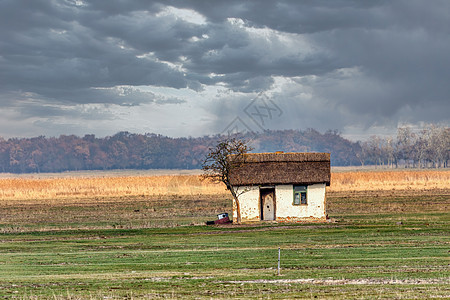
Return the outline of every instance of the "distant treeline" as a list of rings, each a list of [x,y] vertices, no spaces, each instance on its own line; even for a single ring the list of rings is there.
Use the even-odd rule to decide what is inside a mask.
[[[377,136],[370,137],[367,141],[360,143],[362,149],[357,154],[361,164],[367,164],[394,167],[405,167],[424,168],[429,167],[438,168],[442,167],[446,168],[450,159],[450,127],[431,125],[427,125],[419,131],[415,132],[408,127],[402,127],[398,129],[396,137],[390,137],[384,138]]]
[[[127,132],[120,132],[114,135],[103,138],[98,138],[93,135],[87,135],[80,137],[73,135],[62,135],[58,137],[11,138],[7,140],[0,138],[0,172],[22,173],[31,172],[57,172],[75,170],[141,169],[200,169],[209,147],[214,145],[220,136],[192,138],[173,138],[156,134],[135,134]],[[359,144],[343,138],[337,131],[329,131],[322,133],[312,129],[302,131],[296,130],[268,131],[254,135],[248,134],[241,137],[250,141],[256,152],[288,151],[293,152],[331,152],[332,165],[354,165],[359,163],[357,154],[362,150]]]
[[[135,134],[127,132],[120,132],[112,136],[98,138],[93,135],[87,135],[80,137],[73,135],[63,135],[56,137],[13,138],[6,140],[0,137],[0,172],[20,173],[39,172],[56,172],[76,170],[143,169],[195,169],[200,168],[207,152],[221,137],[219,136],[191,138],[173,138],[156,134]],[[253,152],[272,152],[276,151],[295,152],[330,152],[332,166],[379,165],[397,167],[448,167],[450,147],[450,128],[444,127],[428,126],[417,134],[407,127],[400,128],[396,138],[383,138],[374,136],[365,142],[352,142],[344,138],[336,131],[319,132],[313,129],[299,130],[266,131],[262,133],[248,134],[239,137],[249,140],[254,148]]]

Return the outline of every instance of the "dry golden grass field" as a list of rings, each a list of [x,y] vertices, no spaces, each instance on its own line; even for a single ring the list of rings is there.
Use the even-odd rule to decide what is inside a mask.
[[[0,178],[0,201],[35,201],[39,200],[58,201],[64,199],[71,199],[91,197],[156,196],[164,196],[227,195],[224,185],[203,181],[199,175],[176,175],[136,176],[131,174],[124,176],[118,174],[98,176],[93,173],[87,173],[83,176],[69,176],[65,173],[61,177],[57,175],[45,177],[7,176]],[[332,173],[331,184],[327,191],[329,194],[346,192],[379,191],[399,191],[399,193],[409,193],[409,191],[422,191],[445,190],[450,189],[450,170],[429,170],[417,171],[381,171],[359,172],[340,172]]]

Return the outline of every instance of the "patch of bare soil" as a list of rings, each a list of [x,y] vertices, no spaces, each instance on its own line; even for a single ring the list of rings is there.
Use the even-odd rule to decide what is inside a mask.
[[[272,226],[268,227],[263,224],[253,224],[249,225],[245,224],[235,224],[229,223],[231,224],[227,224],[213,225],[217,228],[241,228],[243,229],[227,230],[220,230],[209,232],[201,232],[186,234],[189,235],[208,235],[219,234],[238,233],[249,232],[262,231],[281,230],[279,229],[285,230],[302,228],[305,229],[313,229],[324,228],[325,225],[307,225],[299,227],[287,226]],[[338,225],[326,225],[326,228],[338,227]]]
[[[388,284],[395,285],[412,285],[435,284],[450,284],[450,279],[402,279],[404,280],[396,279],[376,279],[366,278],[364,279],[276,279],[270,280],[260,279],[256,280],[234,281],[227,281],[224,283],[232,283],[236,284],[249,283],[281,284],[287,284],[294,283],[303,284],[326,285],[384,285]]]

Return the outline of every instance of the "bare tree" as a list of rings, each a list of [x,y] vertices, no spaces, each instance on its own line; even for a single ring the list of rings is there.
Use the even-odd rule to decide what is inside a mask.
[[[237,189],[233,188],[230,182],[230,173],[232,169],[240,167],[244,161],[244,154],[254,149],[245,141],[231,136],[226,139],[219,141],[215,147],[210,148],[202,167],[203,173],[204,171],[203,178],[207,178],[215,182],[221,182],[225,184],[227,189],[230,191],[236,204],[237,218],[237,223],[240,223],[241,219],[240,203],[238,198],[240,194]]]
[[[355,154],[361,165],[362,166],[364,166],[366,161],[368,158],[368,146],[367,142],[359,142],[360,148],[360,150],[355,153]]]
[[[382,139],[379,137],[375,135],[371,136],[370,136],[368,140],[364,143],[364,147],[366,147],[368,155],[369,160],[378,167],[378,165],[382,166],[383,162],[382,143]]]
[[[447,128],[443,127],[439,127],[435,125],[428,125],[427,128],[429,132],[428,151],[428,158],[432,163],[433,167],[438,167],[445,166],[446,157],[450,151],[450,137],[449,135],[450,131],[448,127]]]
[[[450,159],[450,129],[448,126],[447,128],[443,128],[441,135],[440,144],[441,142],[441,149],[442,155],[443,167],[448,167],[448,162]]]
[[[431,141],[431,132],[429,128],[425,126],[419,133],[418,138],[416,142],[415,148],[417,157],[418,164],[418,168],[424,168],[428,167],[428,162],[431,161],[430,157],[432,152],[434,152],[432,148]]]
[[[412,132],[411,128],[404,126],[406,127],[399,127],[397,131],[397,154],[399,158],[403,160],[406,167],[409,167],[410,160],[413,160],[414,165],[414,145],[416,141],[416,136],[414,132]]]
[[[383,152],[385,153],[387,160],[388,167],[392,167],[391,168],[395,165],[396,169],[398,167],[397,156],[397,152],[396,148],[397,144],[396,143],[392,137],[386,137],[384,143],[384,150]]]

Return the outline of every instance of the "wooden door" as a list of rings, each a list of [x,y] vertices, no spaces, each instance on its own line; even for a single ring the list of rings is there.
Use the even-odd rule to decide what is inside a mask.
[[[274,195],[275,193],[274,189],[262,189],[261,192],[261,220],[275,220],[275,199]]]

